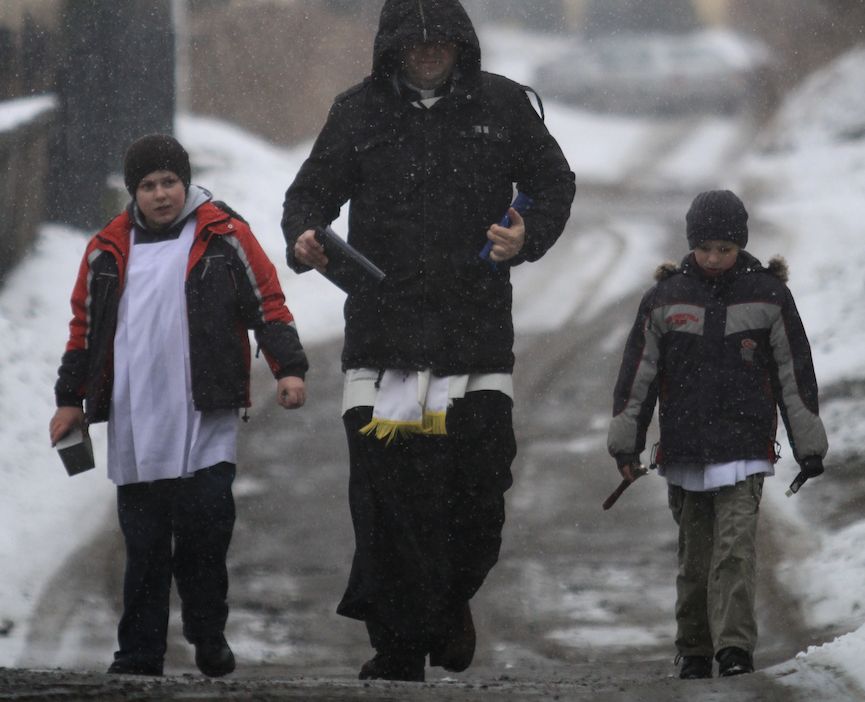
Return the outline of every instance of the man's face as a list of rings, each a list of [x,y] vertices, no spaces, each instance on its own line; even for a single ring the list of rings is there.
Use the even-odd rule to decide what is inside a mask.
[[[452,72],[457,58],[458,48],[453,42],[445,41],[417,42],[404,50],[402,57],[402,65],[408,82],[415,87],[425,90],[432,90],[446,81]]]
[[[167,227],[177,218],[185,205],[186,191],[181,180],[174,172],[166,170],[153,171],[143,178],[139,184],[135,195],[136,201],[147,226],[151,229],[157,230]]]

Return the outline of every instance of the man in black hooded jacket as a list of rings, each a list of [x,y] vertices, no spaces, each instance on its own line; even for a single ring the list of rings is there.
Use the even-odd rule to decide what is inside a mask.
[[[332,222],[350,199],[348,241],[387,273],[383,285],[350,290],[345,305],[345,340],[342,362],[346,376],[343,409],[351,466],[349,496],[357,545],[350,580],[337,612],[365,621],[376,655],[361,668],[360,678],[424,680],[425,660],[457,673],[470,666],[476,641],[469,602],[498,558],[504,515],[504,494],[512,482],[510,467],[516,451],[511,418],[513,354],[511,266],[540,258],[563,232],[574,194],[574,177],[561,151],[533,107],[523,86],[481,70],[479,41],[470,20],[459,0],[387,0],[382,9],[370,77],[338,97],[308,159],[287,191],[282,222],[289,264],[295,271],[326,270],[329,262],[313,231]],[[516,189],[533,201],[525,216],[509,207]],[[489,245],[487,260],[478,254]]]

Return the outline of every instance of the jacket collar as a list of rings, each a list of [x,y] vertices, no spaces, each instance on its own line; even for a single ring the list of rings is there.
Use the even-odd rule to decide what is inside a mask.
[[[97,247],[107,250],[118,252],[125,258],[128,254],[130,243],[130,233],[135,223],[132,211],[133,207],[128,207],[124,212],[117,216],[101,231],[96,235]],[[222,235],[231,233],[236,229],[231,222],[230,215],[212,203],[209,198],[201,202],[194,208],[194,214],[196,221],[195,235],[197,239],[206,227],[213,235]],[[209,196],[209,192],[201,188]]]
[[[765,269],[759,260],[745,250],[740,250],[735,265],[718,277],[710,277],[706,276],[696,261],[694,254],[690,252],[681,262],[680,269],[683,274],[711,282],[724,283],[734,280],[744,275],[759,271],[764,271]]]
[[[212,200],[212,194],[204,188],[197,185],[190,185],[188,189],[185,203],[183,208],[176,219],[166,229],[166,231],[175,230],[179,230],[183,225],[189,216],[199,207],[203,204]],[[149,231],[134,198],[130,203],[128,209],[135,224],[142,230]],[[158,234],[161,232],[152,232]]]

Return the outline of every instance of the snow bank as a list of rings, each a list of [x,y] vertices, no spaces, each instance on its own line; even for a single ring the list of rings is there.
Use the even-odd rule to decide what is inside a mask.
[[[865,308],[860,304],[865,290],[865,249],[862,245],[862,223],[865,219],[865,92],[865,47],[859,47],[812,76],[787,99],[769,131],[762,138],[764,149],[747,160],[742,171],[743,181],[763,194],[755,215],[763,224],[784,233],[785,240],[781,247],[791,266],[790,283],[811,341],[817,374],[822,390],[865,379]],[[811,626],[854,625],[865,621],[865,550],[860,546],[865,535],[865,518],[835,532],[823,531],[799,518],[795,501],[782,498],[772,503],[810,532],[809,539],[817,545],[809,555],[781,565],[779,576],[802,603],[804,614]],[[811,671],[843,672],[865,689],[862,661],[865,654],[865,626],[826,645],[811,647],[797,657],[795,661]],[[865,408],[859,399],[843,397],[822,403],[821,411],[829,434],[830,458],[861,451],[865,425]],[[829,473],[820,480],[832,480]]]
[[[30,122],[43,113],[52,109],[56,103],[56,98],[51,95],[38,96],[12,99],[0,102],[0,133],[12,130],[23,124]]]
[[[285,265],[285,245],[280,226],[285,191],[311,149],[311,142],[289,149],[279,148],[233,125],[211,118],[181,115],[177,122],[177,137],[189,151],[193,166],[193,181],[213,192],[215,198],[226,202],[249,222],[254,233],[277,268],[289,308],[295,316],[301,338],[305,344],[340,337],[343,328],[342,307],[346,295],[314,271],[298,276]],[[346,219],[340,218],[333,227],[344,236],[347,229]]]
[[[865,134],[865,91],[861,90],[865,60],[865,44],[849,52],[825,68],[812,74],[793,95],[788,98],[774,120],[774,126],[767,135],[765,147],[774,150],[799,150],[820,145],[832,146],[847,140],[860,140]]]
[[[4,484],[0,494],[0,563],[4,564],[0,587],[0,628],[12,628],[6,636],[0,636],[0,666],[12,665],[26,638],[30,615],[49,576],[75,548],[89,539],[113,507],[113,488],[99,469],[69,479],[48,440],[48,422],[54,411],[53,388],[71,314],[68,299],[86,239],[79,233],[56,227],[45,227],[32,253],[12,274],[0,294],[0,394],[6,420],[0,424],[0,475]],[[94,432],[94,451],[104,456],[104,438],[98,431]]]

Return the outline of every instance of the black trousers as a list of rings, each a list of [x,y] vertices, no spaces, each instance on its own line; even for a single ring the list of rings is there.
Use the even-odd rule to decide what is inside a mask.
[[[226,558],[235,519],[235,507],[231,488],[236,470],[233,463],[221,463],[195,473],[192,477],[119,486],[117,490],[118,516],[126,547],[126,565],[123,588],[123,612],[118,629],[119,650],[114,657],[151,661],[162,661],[166,648],[171,580],[175,579],[182,605],[183,634],[190,642],[223,632],[228,614],[227,596],[228,584]]]
[[[348,586],[337,610],[339,614],[366,621],[373,647],[379,651],[427,653],[441,638],[453,612],[473,597],[498,559],[505,516],[504,494],[512,483],[510,467],[516,453],[510,398],[500,392],[480,391],[457,400],[447,413],[447,436],[414,436],[396,439],[389,445],[373,436],[362,436],[358,430],[371,420],[372,408],[354,408],[344,415],[350,458],[349,498],[356,544]]]

